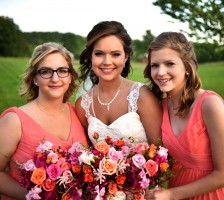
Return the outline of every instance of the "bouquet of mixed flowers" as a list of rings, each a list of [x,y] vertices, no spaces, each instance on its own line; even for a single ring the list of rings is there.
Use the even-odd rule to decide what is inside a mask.
[[[90,181],[87,186],[91,199],[99,200],[104,199],[144,199],[145,189],[152,189],[158,186],[163,188],[163,185],[171,175],[171,165],[173,161],[169,156],[167,149],[159,145],[151,144],[150,147],[147,143],[141,144],[135,144],[133,138],[125,139],[121,139],[114,141],[108,136],[102,141],[97,142],[98,136],[96,132],[94,136],[97,143],[94,146],[89,152],[86,152],[85,156],[81,155],[81,163],[83,162],[89,165],[90,174],[94,176],[93,181]]]
[[[155,187],[163,185],[171,175],[171,165],[172,159],[169,159],[168,150],[160,145],[136,144],[133,142],[133,138],[125,139],[121,139],[114,141],[108,136],[102,141],[97,142],[98,134],[95,133],[96,144],[88,149],[79,143],[74,143],[69,150],[62,150],[59,146],[56,150],[52,148],[53,144],[48,141],[40,144],[37,148],[34,157],[23,164],[20,164],[21,174],[23,176],[22,185],[29,190],[26,199],[92,199],[96,200],[111,199],[135,199],[139,200],[144,199],[144,193],[145,189],[152,189]]]
[[[73,144],[70,149],[66,150],[62,150],[60,146],[56,149],[52,149],[53,145],[50,141],[45,141],[36,148],[36,152],[33,158],[22,164],[18,163],[20,167],[22,177],[23,177],[21,184],[24,187],[29,190],[28,194],[26,195],[26,199],[71,199],[69,198],[80,200],[82,195],[82,188],[85,186],[86,182],[84,178],[85,176],[85,171],[80,170],[82,169],[84,164],[79,164],[79,157],[83,154],[86,149],[82,144],[78,143]]]

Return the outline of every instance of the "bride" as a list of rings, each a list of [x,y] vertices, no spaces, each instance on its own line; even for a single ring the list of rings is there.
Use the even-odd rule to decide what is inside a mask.
[[[84,81],[89,77],[91,79],[93,87],[80,97],[77,100],[75,104],[75,110],[91,142],[95,145],[96,141],[94,138],[95,133],[98,133],[99,137],[98,141],[104,140],[108,136],[115,140],[122,138],[131,138],[137,143],[152,143],[161,136],[161,131],[162,111],[158,101],[150,89],[150,88],[141,83],[132,81],[126,78],[131,70],[130,61],[130,57],[133,52],[131,46],[131,39],[127,32],[121,23],[114,21],[104,21],[95,25],[88,35],[86,47],[80,56],[80,79]]]
[[[133,52],[131,46],[131,39],[121,23],[114,21],[106,21],[96,24],[88,34],[86,47],[80,57],[80,71],[81,73],[80,78],[85,81],[88,77],[89,74],[92,81],[93,87],[89,91],[78,98],[75,104],[76,112],[82,124],[92,143],[96,142],[93,136],[96,131],[99,135],[99,140],[104,140],[106,136],[110,136],[114,140],[122,138],[127,138],[132,137],[138,143],[148,142],[151,143],[160,136],[161,132],[162,110],[156,98],[149,88],[141,83],[132,81],[127,79],[126,78],[131,70],[130,61],[130,57]]]

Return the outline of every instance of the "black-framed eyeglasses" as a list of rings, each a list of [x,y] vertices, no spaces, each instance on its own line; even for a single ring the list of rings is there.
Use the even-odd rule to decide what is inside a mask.
[[[71,69],[66,67],[62,67],[60,68],[59,68],[55,70],[48,68],[42,68],[38,70],[37,71],[37,72],[42,78],[47,79],[52,78],[52,77],[55,71],[57,73],[58,77],[63,78],[68,77],[70,72],[71,72]]]

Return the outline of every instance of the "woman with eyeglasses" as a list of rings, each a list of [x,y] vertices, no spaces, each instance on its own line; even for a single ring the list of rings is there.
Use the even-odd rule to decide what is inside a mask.
[[[0,193],[3,195],[1,200],[10,199],[25,199],[27,190],[21,187],[19,182],[22,178],[16,166],[15,162],[23,163],[32,158],[37,146],[44,141],[50,141],[56,148],[60,145],[64,149],[69,148],[73,142],[80,142],[87,146],[88,143],[82,126],[76,115],[72,104],[68,101],[76,87],[75,81],[77,78],[77,74],[72,65],[73,57],[71,53],[66,48],[59,44],[55,43],[46,43],[36,47],[31,58],[27,69],[23,78],[24,83],[21,89],[21,96],[27,96],[28,103],[20,107],[12,107],[3,112],[0,117]],[[6,173],[7,166],[9,169],[9,173]]]

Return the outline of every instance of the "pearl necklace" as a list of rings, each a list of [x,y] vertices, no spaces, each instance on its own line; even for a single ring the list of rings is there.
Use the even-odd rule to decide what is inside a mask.
[[[114,103],[113,102],[117,97],[120,91],[123,80],[123,78],[121,82],[121,83],[116,93],[113,98],[112,98],[110,102],[105,103],[100,100],[99,93],[99,88],[98,90],[98,94],[97,98],[99,103],[101,103],[99,104],[103,106],[107,106],[107,108],[108,112],[110,109],[110,104]]]
[[[47,112],[48,111],[45,111],[42,105],[37,102],[37,99],[36,102],[38,106],[38,107],[40,110],[41,111],[46,114],[52,117],[56,117],[61,115],[63,112],[65,108],[63,104],[63,108],[62,108],[60,113],[56,114],[52,114]]]

